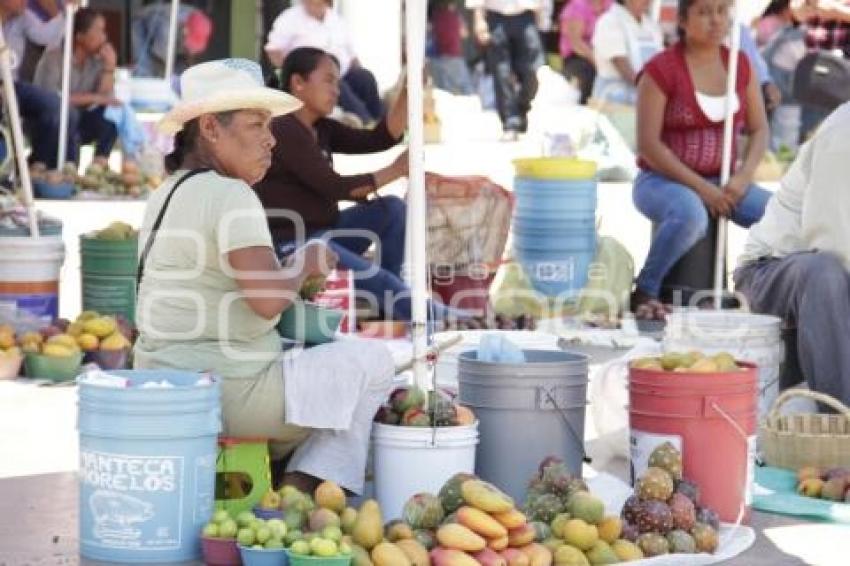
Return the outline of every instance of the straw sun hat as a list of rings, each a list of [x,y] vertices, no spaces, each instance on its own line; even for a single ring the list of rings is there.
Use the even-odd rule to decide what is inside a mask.
[[[180,80],[182,95],[181,100],[159,121],[159,128],[165,133],[175,133],[180,131],[185,123],[204,114],[238,110],[257,109],[268,110],[275,116],[286,114],[297,110],[302,104],[298,99],[284,92],[265,87],[260,66],[250,60],[233,58],[206,62],[191,67],[184,72]]]

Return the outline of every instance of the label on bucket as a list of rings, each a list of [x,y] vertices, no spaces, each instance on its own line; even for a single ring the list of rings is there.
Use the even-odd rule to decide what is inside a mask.
[[[80,467],[81,495],[81,506],[86,505],[91,514],[91,524],[83,524],[82,539],[86,544],[113,549],[165,550],[178,549],[182,545],[181,516],[183,509],[183,487],[184,465],[183,456],[149,456],[127,455],[89,451],[81,451]],[[178,512],[161,512],[176,507]]]
[[[750,506],[752,504],[755,481],[755,467],[757,452],[757,436],[753,435],[748,437],[747,442],[747,471],[744,502],[746,506]]]
[[[683,452],[683,444],[682,437],[678,435],[667,435],[652,433],[631,429],[630,436],[630,469],[632,486],[637,478],[647,470],[649,457],[654,449],[665,442],[670,442],[680,453]]]
[[[51,321],[58,316],[59,299],[57,294],[52,293],[50,294],[0,294],[0,301],[4,301],[14,302],[18,310],[27,312],[36,317],[48,319]]]

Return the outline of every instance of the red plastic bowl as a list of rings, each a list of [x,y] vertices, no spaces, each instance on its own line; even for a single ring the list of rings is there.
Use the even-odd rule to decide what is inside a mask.
[[[235,539],[229,539],[202,537],[201,540],[204,563],[209,566],[241,566],[242,562],[241,557],[237,543]]]

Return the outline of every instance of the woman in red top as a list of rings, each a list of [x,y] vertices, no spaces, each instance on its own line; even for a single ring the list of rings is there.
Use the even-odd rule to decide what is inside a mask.
[[[751,184],[754,172],[765,152],[768,141],[768,125],[758,80],[743,52],[739,56],[734,104],[737,109],[734,117],[736,133],[745,128],[749,135],[742,162],[724,187],[719,186],[722,156],[729,51],[723,44],[730,27],[730,0],[679,0],[679,23],[680,41],[655,57],[645,66],[638,84],[637,116],[639,164],[642,170],[634,184],[633,199],[638,210],[658,225],[645,264],[638,277],[632,305],[642,317],[661,318],[664,312],[658,300],[663,279],[679,259],[707,233],[708,215],[726,217],[747,228],[762,217],[770,193]]]

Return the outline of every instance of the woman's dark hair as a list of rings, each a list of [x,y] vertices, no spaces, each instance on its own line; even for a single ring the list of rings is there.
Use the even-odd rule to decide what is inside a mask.
[[[684,30],[681,25],[681,22],[687,19],[688,13],[690,9],[698,0],[679,0],[678,2],[677,19],[678,17],[677,32],[680,40],[686,39],[686,35]]]
[[[779,15],[789,9],[791,0],[772,0],[765,10],[762,15],[763,18],[768,16]]]
[[[323,58],[328,57],[339,67],[339,62],[337,58],[331,54],[318,48],[308,47],[301,47],[293,50],[288,54],[281,67],[280,80],[280,87],[283,91],[291,94],[291,83],[292,77],[296,75],[306,79],[317,69]]]
[[[187,155],[196,149],[198,140],[200,135],[200,126],[199,118],[194,118],[184,124],[182,130],[177,133],[174,138],[174,143],[172,151],[164,157],[164,165],[165,169],[169,174],[173,173],[181,168]],[[230,124],[236,111],[227,111],[213,114],[222,125],[226,126]]]
[[[81,8],[75,12],[73,30],[73,35],[84,34],[92,27],[97,19],[103,17],[99,11],[89,8]]]

